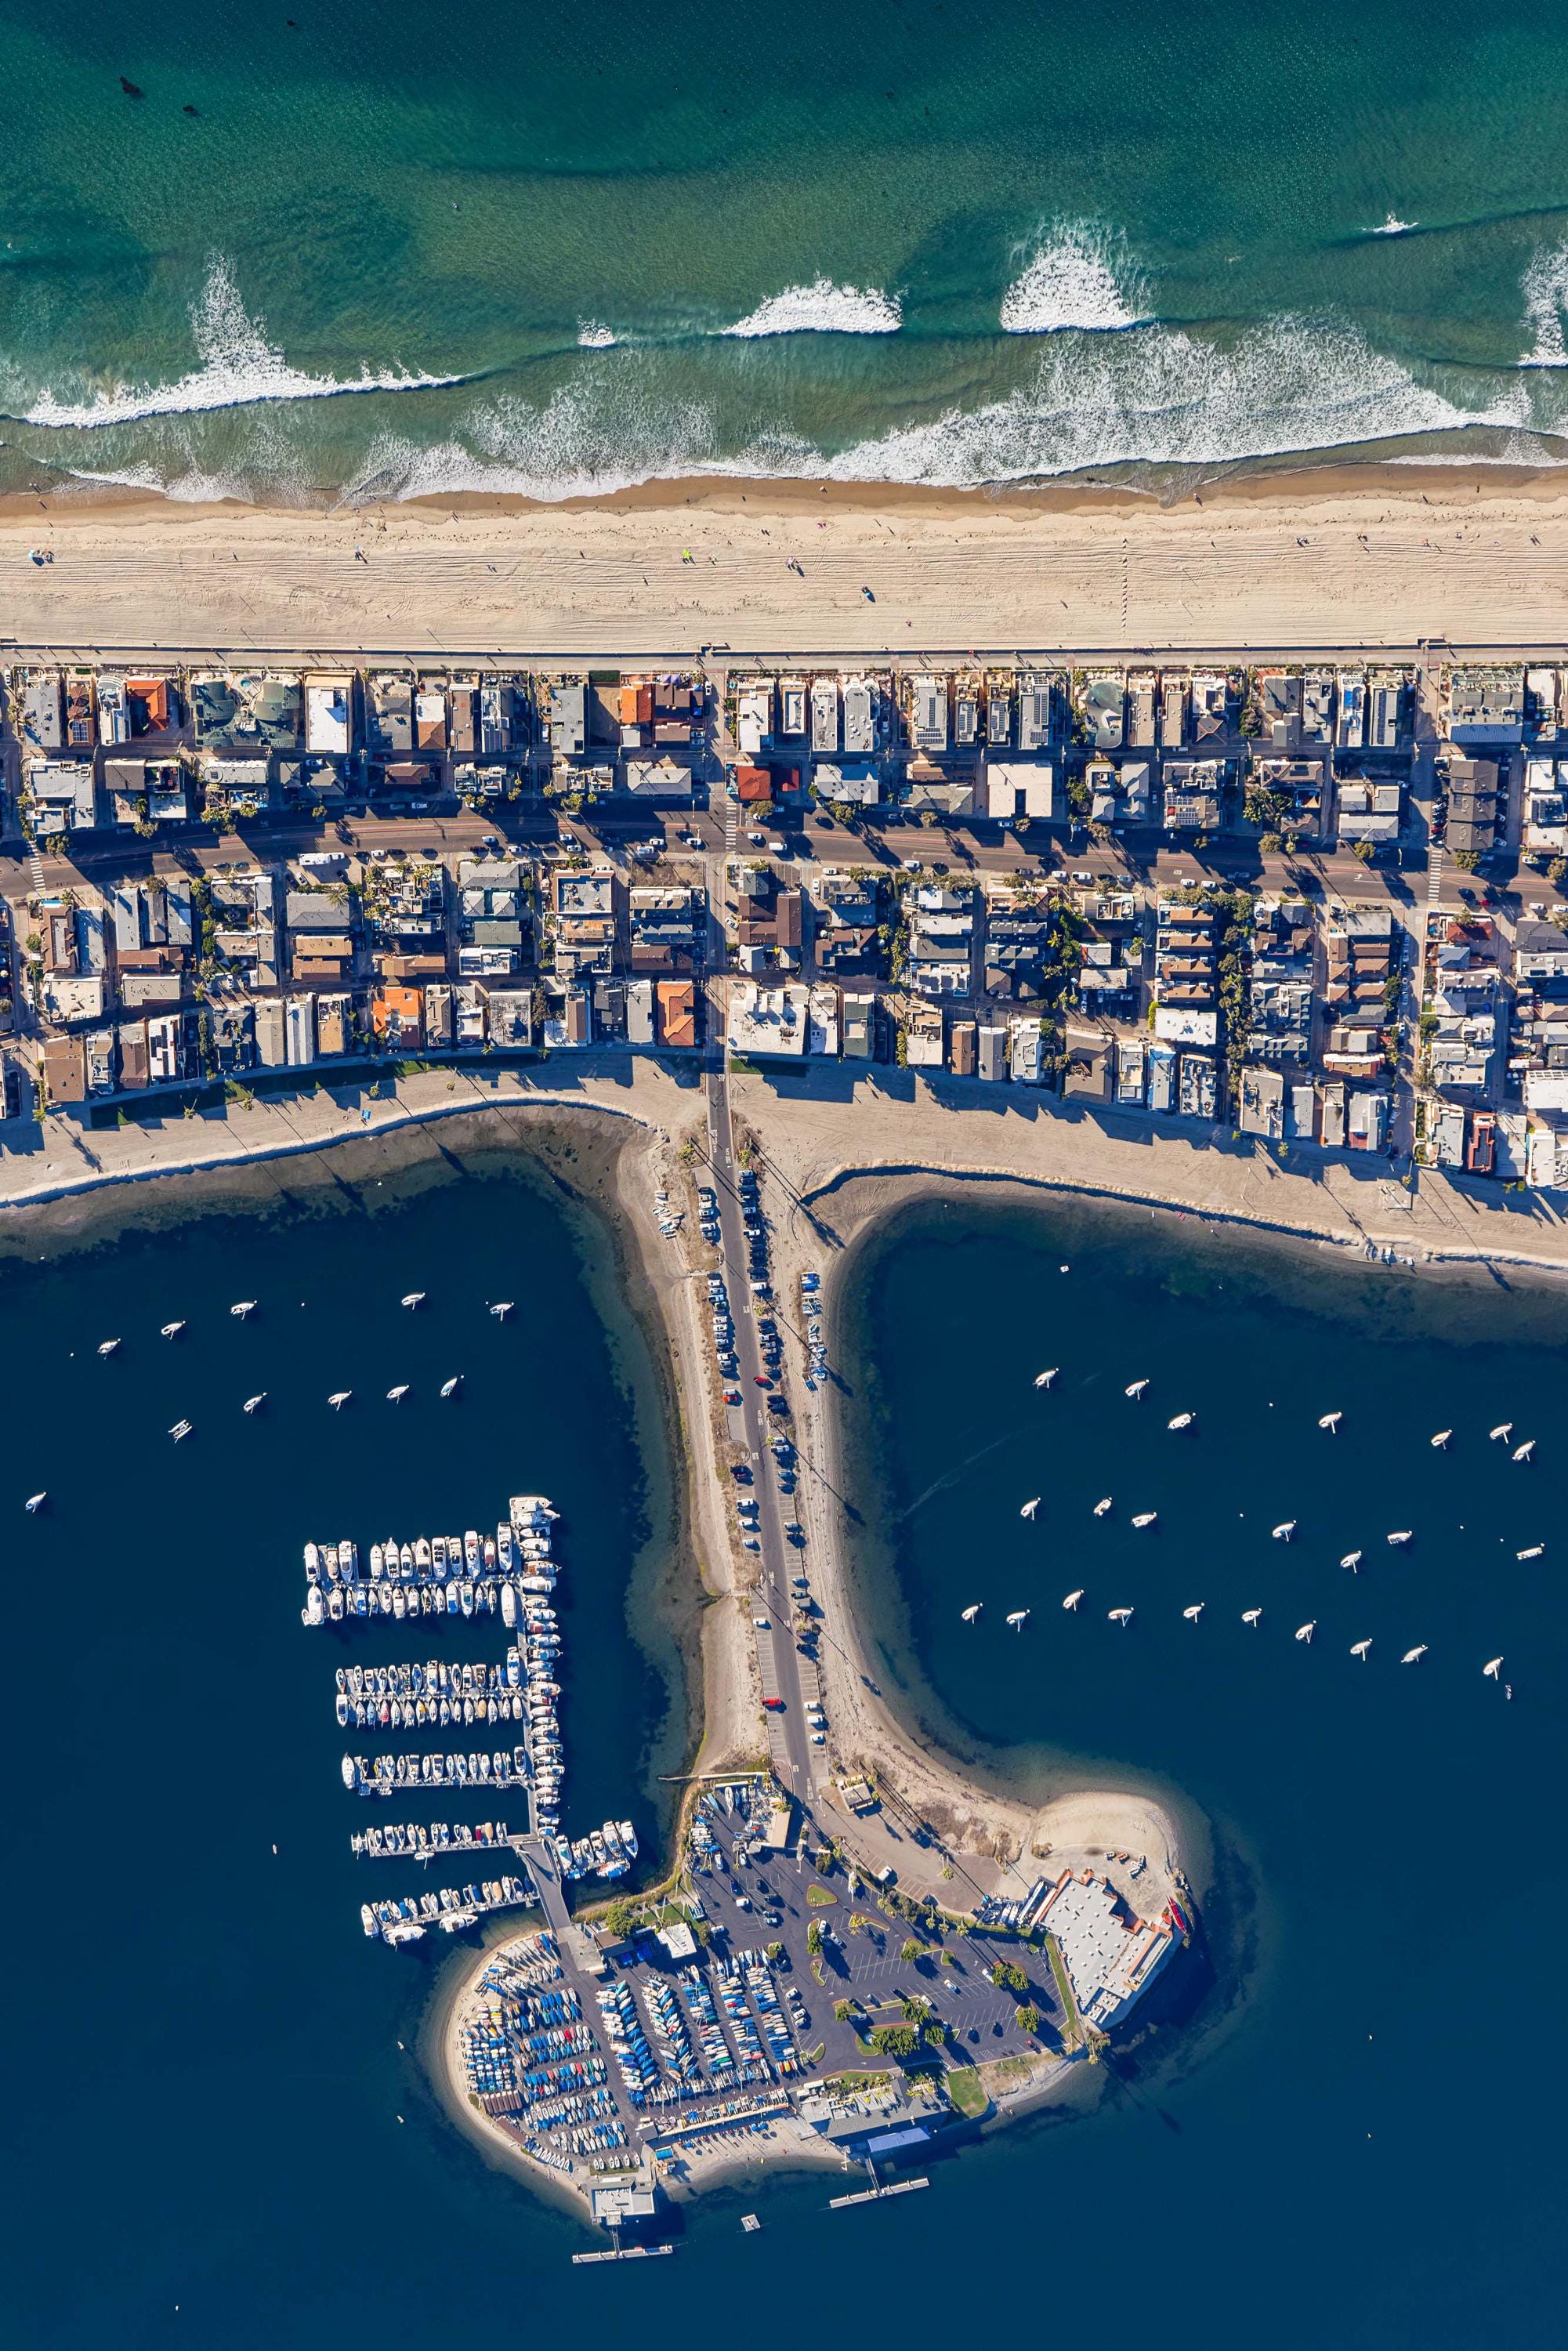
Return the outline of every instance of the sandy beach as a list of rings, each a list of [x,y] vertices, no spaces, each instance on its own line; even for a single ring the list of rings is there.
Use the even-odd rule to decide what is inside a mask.
[[[332,661],[348,658],[690,661],[704,648],[787,658],[1179,650],[1234,654],[1364,647],[1412,653],[1420,644],[1558,649],[1568,635],[1568,491],[1558,475],[1472,467],[1372,465],[1249,475],[1185,488],[1171,497],[1084,483],[1008,493],[904,491],[724,480],[663,483],[602,501],[554,506],[467,498],[321,512],[182,505],[135,495],[10,499],[0,511],[7,638],[17,649]]]

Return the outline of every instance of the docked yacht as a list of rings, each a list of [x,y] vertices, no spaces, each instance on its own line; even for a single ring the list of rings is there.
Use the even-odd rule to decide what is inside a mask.
[[[1168,1429],[1173,1432],[1179,1432],[1186,1430],[1194,1425],[1196,1415],[1189,1410],[1173,1416],[1167,1423]]]
[[[1058,1369],[1052,1368],[1043,1371],[1036,1375],[1033,1384],[1038,1389],[1049,1389],[1058,1375]]]
[[[1263,1612],[1260,1606],[1243,1612],[1241,1621],[1246,1625],[1254,1628],[1259,1625]]]
[[[1140,1400],[1150,1384],[1148,1378],[1143,1378],[1127,1384],[1124,1390],[1125,1396],[1133,1400]]]
[[[1428,1646],[1423,1643],[1414,1646],[1402,1655],[1401,1664],[1411,1665],[1419,1661],[1427,1652]]]
[[[1319,1429],[1336,1434],[1343,1416],[1343,1411],[1335,1410],[1322,1416],[1317,1424]]]
[[[1065,1596],[1061,1604],[1063,1610],[1075,1613],[1085,1593],[1084,1588],[1077,1588]]]
[[[387,1391],[387,1400],[397,1404],[409,1391],[409,1384],[399,1384]]]
[[[1279,1523],[1271,1531],[1272,1539],[1289,1542],[1292,1536],[1297,1523],[1294,1520]]]
[[[496,1319],[503,1321],[513,1310],[515,1301],[500,1301],[490,1304],[488,1312]]]
[[[233,1304],[229,1311],[232,1318],[246,1319],[256,1308],[258,1301],[253,1300],[238,1301]]]
[[[351,1398],[352,1389],[331,1393],[328,1399],[329,1406],[335,1410],[340,1410],[344,1404]]]
[[[981,1612],[983,1604],[975,1604],[965,1608],[961,1613],[961,1621],[967,1624],[972,1624],[977,1621]]]
[[[404,1309],[416,1309],[424,1301],[426,1294],[423,1290],[402,1294],[400,1303]]]
[[[1390,1547],[1401,1547],[1407,1544],[1413,1538],[1413,1530],[1396,1531],[1387,1534],[1386,1541]]]
[[[1342,1569],[1348,1569],[1355,1573],[1364,1555],[1362,1551],[1358,1550],[1343,1556],[1339,1563]]]
[[[160,1334],[166,1339],[172,1339],[178,1335],[186,1326],[184,1320],[177,1320],[162,1326]]]
[[[1005,1621],[1009,1629],[1020,1630],[1031,1612],[1026,1608],[1008,1614]]]
[[[1185,1607],[1182,1612],[1184,1620],[1194,1623],[1197,1622],[1201,1616],[1206,1604],[1200,1603]]]
[[[1113,1498],[1108,1496],[1098,1501],[1093,1507],[1093,1514],[1097,1519],[1102,1518],[1109,1512],[1113,1506]]]
[[[1019,1515],[1024,1520],[1032,1521],[1038,1510],[1041,1497],[1035,1497],[1021,1507]]]
[[[1156,1523],[1158,1515],[1157,1511],[1148,1511],[1134,1515],[1130,1521],[1133,1528],[1140,1530],[1152,1526]]]
[[[1124,1628],[1131,1620],[1134,1613],[1134,1607],[1129,1606],[1114,1608],[1108,1612],[1108,1620],[1119,1623]]]
[[[1367,1638],[1352,1645],[1350,1654],[1364,1662],[1373,1644],[1372,1638]]]
[[[1315,1620],[1311,1620],[1298,1628],[1293,1636],[1297,1642],[1303,1642],[1310,1646],[1312,1635],[1315,1629]]]

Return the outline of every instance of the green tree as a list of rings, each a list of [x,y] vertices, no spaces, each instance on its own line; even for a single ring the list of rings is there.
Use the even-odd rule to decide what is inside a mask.
[[[869,2045],[875,2054],[901,2059],[913,2055],[920,2044],[920,2033],[914,2026],[905,2023],[882,2025],[874,2028],[869,2037]]]
[[[1008,1990],[1021,1997],[1028,1991],[1028,1980],[1022,1970],[1014,1963],[999,1961],[994,1964],[991,1971],[993,1982],[1002,1989]]]
[[[1039,2009],[1033,2003],[1026,2003],[1019,2006],[1016,2011],[1016,2022],[1019,2029],[1026,2034],[1033,2035],[1039,2032],[1040,2021]]]
[[[900,1959],[905,1963],[913,1963],[918,1961],[922,1956],[923,1947],[917,1939],[912,1937],[904,1940],[900,1949]]]
[[[822,1936],[820,1922],[813,1919],[808,1928],[807,1946],[809,1951],[814,1958],[821,1953],[822,1947]]]
[[[841,1999],[834,2003],[833,2014],[836,2021],[841,2023],[850,2022],[859,2011],[859,2002],[851,1999]]]

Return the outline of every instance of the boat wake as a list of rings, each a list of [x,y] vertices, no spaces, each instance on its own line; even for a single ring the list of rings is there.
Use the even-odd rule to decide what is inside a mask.
[[[823,276],[808,284],[791,286],[764,299],[750,314],[721,330],[729,339],[748,339],[802,333],[892,334],[904,323],[900,299],[879,289],[836,284]]]
[[[24,422],[47,427],[93,430],[154,418],[262,403],[449,387],[473,380],[467,376],[363,369],[358,377],[346,379],[311,375],[294,367],[267,339],[264,322],[248,316],[227,260],[217,255],[210,261],[205,283],[190,313],[199,366],[170,385],[99,389],[87,401],[69,401],[46,390],[24,413]]]

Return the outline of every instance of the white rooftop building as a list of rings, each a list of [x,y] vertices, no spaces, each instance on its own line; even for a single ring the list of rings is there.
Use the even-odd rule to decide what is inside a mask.
[[[1127,1917],[1118,1896],[1106,1879],[1086,1869],[1079,1875],[1064,1871],[1038,1920],[1052,1936],[1060,1948],[1077,2010],[1087,2025],[1104,2033],[1123,2021],[1172,1954],[1176,1939],[1172,1926]]]

